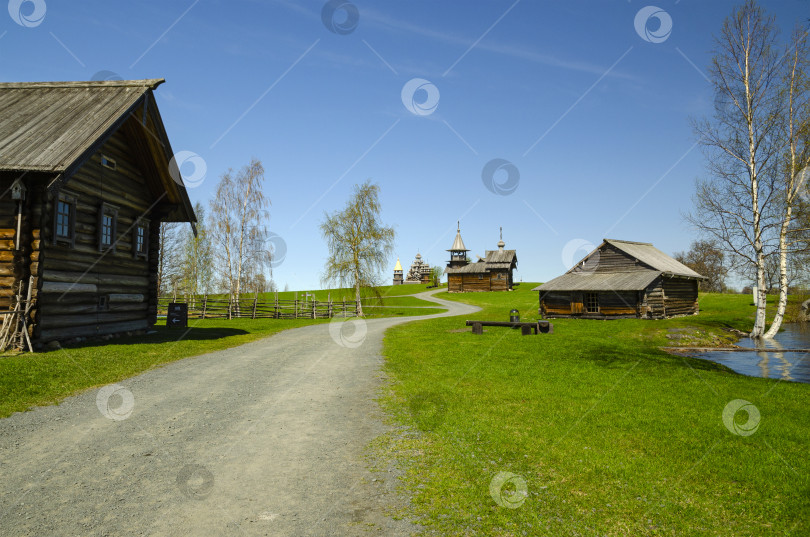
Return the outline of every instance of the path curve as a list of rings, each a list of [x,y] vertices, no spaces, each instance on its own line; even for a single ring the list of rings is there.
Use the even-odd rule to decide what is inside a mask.
[[[112,395],[106,407],[106,392],[93,389],[65,400],[57,406],[43,407],[0,420],[0,535],[408,535],[417,528],[406,521],[396,521],[384,515],[389,507],[398,505],[396,468],[371,473],[363,455],[369,443],[387,430],[375,398],[383,382],[381,348],[385,329],[408,321],[474,313],[479,308],[432,297],[434,291],[413,295],[449,308],[445,313],[426,316],[367,320],[365,341],[355,348],[338,345],[340,330],[332,323],[293,329],[239,347],[185,359],[119,382],[124,389]]]

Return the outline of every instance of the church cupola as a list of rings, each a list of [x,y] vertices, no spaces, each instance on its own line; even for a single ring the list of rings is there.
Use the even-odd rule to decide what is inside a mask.
[[[401,285],[403,282],[403,270],[399,259],[398,257],[396,264],[394,268],[393,285]]]
[[[468,249],[466,249],[460,234],[460,222],[457,222],[457,234],[450,250],[446,250],[450,252],[450,259],[448,267],[455,268],[464,266],[468,263],[467,256]]]

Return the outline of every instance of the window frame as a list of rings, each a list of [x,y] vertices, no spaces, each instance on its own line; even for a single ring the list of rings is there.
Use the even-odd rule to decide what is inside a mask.
[[[590,314],[593,313],[599,313],[599,297],[598,293],[594,292],[585,292],[583,299],[583,305],[586,313]]]
[[[133,226],[132,237],[132,248],[133,258],[139,258],[148,259],[150,221],[145,218],[138,218]],[[143,251],[138,251],[138,233],[139,229],[143,229]]]
[[[103,201],[99,208],[98,213],[97,236],[98,250],[115,253],[117,241],[117,225],[119,208]],[[105,229],[104,220],[105,216],[111,216],[110,231],[110,242],[105,244],[104,240],[105,235],[104,231]]]
[[[76,209],[77,199],[74,195],[60,192],[54,199],[53,212],[53,245],[61,244],[71,248],[75,247],[76,229]],[[68,221],[65,225],[67,228],[67,235],[62,235],[58,232],[60,227],[59,218],[61,214],[59,210],[62,203],[66,204],[68,208],[67,216]]]

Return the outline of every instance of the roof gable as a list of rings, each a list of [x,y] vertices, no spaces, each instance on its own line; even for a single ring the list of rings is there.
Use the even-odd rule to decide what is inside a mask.
[[[656,248],[650,243],[643,243],[610,239],[604,239],[603,245],[609,244],[657,270],[663,273],[693,278],[704,279],[705,277]]]
[[[151,92],[163,83],[163,79],[143,80],[120,81],[0,83],[0,107],[3,111],[0,121],[0,171],[24,171],[52,173],[57,176],[49,188],[57,188],[69,180],[71,175],[91,157],[112,134],[123,128],[127,129],[146,172],[152,179],[153,188],[165,191],[168,203],[177,208],[167,215],[167,220],[195,222],[196,220],[185,186],[172,179],[169,168],[173,154],[159,113]],[[137,130],[134,126],[135,122],[141,126]]]

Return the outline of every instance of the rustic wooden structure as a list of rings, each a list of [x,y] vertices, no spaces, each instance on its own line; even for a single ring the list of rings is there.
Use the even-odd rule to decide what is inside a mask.
[[[594,318],[636,318],[659,319],[683,315],[693,315],[699,313],[698,296],[698,281],[705,278],[648,243],[604,239],[601,245],[589,254],[563,275],[535,288],[539,293],[540,314],[546,318],[561,317]]]
[[[448,279],[448,292],[499,291],[507,291],[513,289],[513,272],[517,265],[516,250],[505,250],[505,244],[501,237],[497,244],[498,250],[487,250],[484,257],[473,263],[468,261],[466,248],[460,234],[460,227],[458,227],[456,237],[450,251],[450,260],[444,272]]]
[[[325,319],[336,317],[357,317],[359,308],[357,301],[333,301],[330,293],[326,301],[293,299],[289,300],[279,299],[276,292],[272,300],[260,300],[257,292],[253,298],[243,296],[238,300],[231,296],[227,297],[215,298],[205,295],[197,301],[196,297],[160,297],[158,304],[158,315],[166,315],[170,303],[175,302],[186,303],[188,307],[188,314],[190,318],[215,318],[228,319],[239,318],[262,319],[296,319],[300,318]]]
[[[157,321],[157,276],[160,222],[195,222],[195,217],[172,152],[153,93],[163,79],[129,81],[34,83],[0,83],[0,226],[0,310],[9,310],[15,293],[30,297],[25,325],[33,343],[147,330]]]
[[[410,284],[425,284],[430,283],[430,265],[423,261],[420,253],[417,253],[414,261],[411,265],[403,283]]]
[[[393,285],[399,285],[403,284],[403,268],[398,257],[393,273]]]

